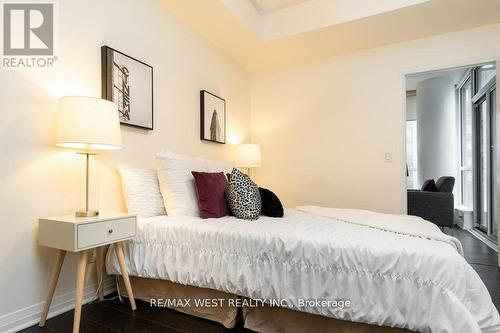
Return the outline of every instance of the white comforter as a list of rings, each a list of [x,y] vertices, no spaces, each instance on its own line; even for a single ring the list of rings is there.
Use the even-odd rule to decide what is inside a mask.
[[[262,217],[255,221],[245,221],[230,217],[203,220],[199,218],[161,216],[139,220],[138,236],[124,246],[129,274],[137,276],[167,280],[178,283],[215,289],[257,299],[283,299],[296,310],[352,321],[405,328],[421,332],[448,332],[453,333],[500,332],[500,318],[484,285],[477,274],[457,251],[452,239],[448,242],[428,238],[412,236],[297,210],[289,209],[283,219]],[[300,301],[305,300],[327,300],[342,299],[351,301],[350,308],[307,306],[301,306]],[[106,263],[108,274],[120,274],[119,266],[113,251],[109,251]]]

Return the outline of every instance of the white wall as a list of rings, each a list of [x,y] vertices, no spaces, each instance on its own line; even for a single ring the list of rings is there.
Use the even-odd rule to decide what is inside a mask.
[[[405,212],[406,202],[405,196],[404,117],[404,74],[457,66],[500,59],[500,24],[417,40],[364,51],[267,72],[257,73],[252,77],[252,140],[262,145],[263,166],[254,173],[259,183],[274,190],[289,207],[299,204],[315,204],[342,207],[356,207],[388,212]],[[392,152],[393,163],[384,162],[385,152]]]
[[[150,132],[122,126],[124,148],[118,152],[102,153],[100,167],[100,208],[104,210],[123,210],[122,196],[115,164],[120,163],[148,167],[154,165],[153,153],[160,148],[168,148],[181,153],[232,160],[233,146],[199,142],[199,89],[205,89],[226,98],[228,138],[234,142],[246,140],[249,136],[250,110],[250,75],[232,62],[206,41],[178,22],[176,18],[165,10],[160,0],[143,1],[131,0],[65,0],[57,2],[59,12],[56,19],[59,24],[57,60],[54,70],[0,70],[0,181],[0,296],[0,327],[5,315],[43,301],[56,253],[54,250],[37,246],[37,217],[68,213],[78,209],[82,178],[76,169],[84,165],[75,153],[54,147],[55,123],[59,97],[70,94],[100,96],[100,46],[108,45],[154,66],[154,118],[155,130]],[[56,295],[60,295],[74,289],[74,257],[69,255],[64,265]]]
[[[456,154],[458,142],[456,141],[458,128],[456,124],[455,88],[454,83],[451,78],[445,76],[422,81],[417,86],[417,94],[416,98],[417,110],[418,162],[418,184],[422,185],[425,180],[430,179],[436,180],[442,176],[453,176],[456,180],[459,165]]]

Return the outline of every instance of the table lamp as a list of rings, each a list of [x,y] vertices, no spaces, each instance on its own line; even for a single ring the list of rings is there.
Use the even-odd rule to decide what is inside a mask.
[[[235,155],[235,165],[238,167],[245,168],[247,169],[247,173],[250,177],[251,168],[261,167],[261,153],[260,146],[256,144],[241,144],[236,146]]]
[[[59,105],[60,111],[56,145],[62,147],[76,149],[80,150],[79,154],[86,155],[86,182],[85,211],[78,211],[74,214],[78,217],[89,217],[99,215],[98,211],[93,211],[89,210],[89,161],[90,155],[96,155],[93,151],[100,150],[113,150],[121,148],[121,135],[117,107],[113,102],[98,98],[78,96],[69,96],[60,98]]]

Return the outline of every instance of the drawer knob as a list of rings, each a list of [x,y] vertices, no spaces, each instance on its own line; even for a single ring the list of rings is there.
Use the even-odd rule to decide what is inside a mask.
[[[113,232],[113,229],[109,229],[108,232],[110,234],[114,233]]]

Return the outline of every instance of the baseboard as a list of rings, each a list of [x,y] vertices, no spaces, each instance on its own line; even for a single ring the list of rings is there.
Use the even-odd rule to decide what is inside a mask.
[[[0,332],[7,333],[17,332],[18,331],[38,323],[45,303],[44,301],[13,312],[7,314],[0,317]],[[54,297],[49,311],[48,318],[50,318],[73,309],[75,300],[75,293],[73,291]],[[95,299],[97,286],[95,282],[94,284],[87,285],[84,289],[83,302],[87,303]],[[103,281],[104,293],[106,295],[116,291],[115,277],[111,277]]]

